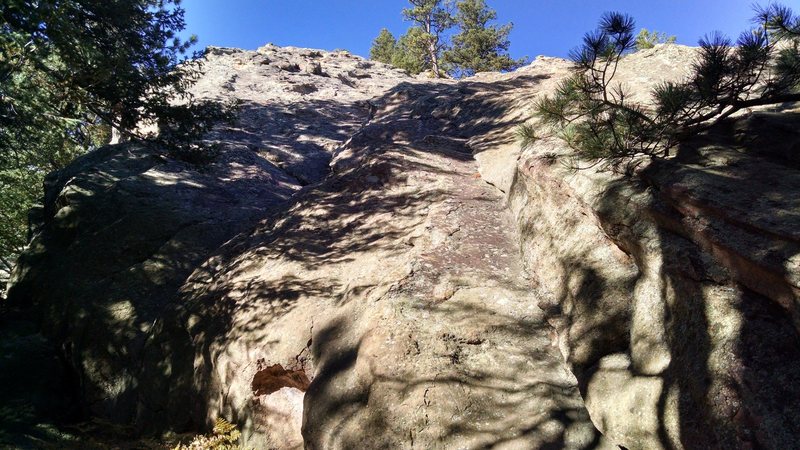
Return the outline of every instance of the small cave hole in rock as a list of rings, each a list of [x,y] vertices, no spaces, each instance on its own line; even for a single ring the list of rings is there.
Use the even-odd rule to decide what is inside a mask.
[[[286,444],[280,448],[303,448],[302,428],[304,413],[304,400],[305,394],[310,384],[310,380],[302,368],[297,370],[287,369],[279,364],[269,366],[263,361],[259,361],[258,370],[252,379],[251,386],[254,396],[252,405],[254,420],[264,429],[268,429],[273,437]]]
[[[253,391],[256,396],[269,395],[287,387],[297,389],[304,392],[308,389],[310,381],[305,373],[302,369],[296,370],[288,370],[278,363],[274,365],[258,371],[253,378],[251,385]]]

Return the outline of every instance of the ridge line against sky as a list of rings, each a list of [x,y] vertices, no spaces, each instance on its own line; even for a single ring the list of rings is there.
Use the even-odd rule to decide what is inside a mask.
[[[404,0],[184,0],[182,5],[186,11],[187,28],[183,36],[194,34],[199,36],[198,50],[210,45],[254,49],[268,43],[284,46],[317,48],[326,50],[345,49],[362,56],[368,56],[372,41],[384,26],[397,36],[404,33],[409,24],[402,20],[401,10],[409,4]],[[487,0],[488,5],[497,11],[499,23],[513,22],[515,26],[511,36],[511,55],[515,57],[544,55],[566,57],[571,49],[579,45],[584,34],[594,28],[603,12],[618,11],[630,14],[636,19],[638,28],[653,29],[677,36],[677,43],[694,46],[702,35],[718,30],[734,39],[743,31],[752,27],[753,0],[663,0],[659,1],[609,0]],[[796,11],[800,10],[799,0],[781,2]]]

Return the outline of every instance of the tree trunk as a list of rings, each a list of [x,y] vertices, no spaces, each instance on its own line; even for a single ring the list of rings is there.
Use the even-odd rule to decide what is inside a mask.
[[[110,144],[118,144],[122,142],[126,141],[126,136],[122,133],[120,131],[117,127],[113,126],[111,128],[111,139],[109,143]]]
[[[441,78],[441,75],[439,65],[438,57],[436,49],[437,47],[436,43],[436,39],[432,38],[429,45],[429,52],[430,54],[432,67],[431,68],[433,75],[437,78]]]
[[[112,111],[112,112],[105,116],[98,114],[108,122],[111,127],[111,139],[109,143],[112,145],[121,143],[126,142],[130,140],[130,135],[126,133],[120,128],[117,126],[118,120],[121,115],[117,112],[120,110],[120,106],[118,104]]]
[[[432,25],[432,18],[428,17],[425,24],[426,33],[428,34],[428,48],[429,56],[431,60],[431,69],[433,76],[437,78],[441,78],[437,51],[438,43],[438,35],[433,34]]]

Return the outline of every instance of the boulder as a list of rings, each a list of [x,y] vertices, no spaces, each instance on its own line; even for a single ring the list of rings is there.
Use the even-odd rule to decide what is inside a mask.
[[[60,369],[54,371],[92,416],[143,432],[202,430],[220,416],[240,426],[246,446],[258,448],[655,448],[793,448],[800,431],[798,309],[800,255],[796,111],[750,111],[687,143],[672,158],[640,162],[633,177],[576,165],[564,143],[549,137],[524,150],[516,143],[515,128],[529,118],[533,100],[554,90],[571,68],[565,60],[543,57],[511,74],[481,74],[461,81],[412,79],[387,66],[350,55],[268,45],[255,52],[215,49],[209,53],[206,74],[193,89],[200,97],[238,99],[242,105],[237,125],[217,128],[206,139],[219,147],[218,156],[203,167],[182,162],[150,147],[130,143],[97,150],[48,178],[44,208],[35,215],[30,248],[20,259],[8,297],[13,310],[32,326],[28,345]],[[696,50],[671,44],[625,57],[618,75],[642,101],[651,83],[683,77]],[[328,77],[280,69],[287,64],[324,67]]]
[[[588,169],[571,170],[559,142],[543,140],[522,155],[508,200],[515,215],[527,268],[541,280],[550,300],[543,302],[549,321],[559,332],[559,346],[576,376],[593,421],[607,438],[627,448],[792,448],[799,431],[800,408],[793,402],[795,381],[800,380],[800,340],[797,317],[798,288],[796,258],[799,252],[796,195],[800,185],[797,169],[784,156],[800,135],[795,128],[767,152],[748,140],[736,141],[728,130],[772,120],[774,114],[757,112],[734,119],[681,148],[673,159],[642,162],[634,179]],[[786,111],[771,129],[772,137],[791,116],[800,124],[800,115]],[[757,141],[765,136],[749,136]]]

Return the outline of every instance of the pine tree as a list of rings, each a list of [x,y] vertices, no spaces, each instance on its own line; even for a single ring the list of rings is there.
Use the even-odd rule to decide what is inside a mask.
[[[185,62],[185,55],[196,38],[183,41],[176,36],[184,27],[184,13],[179,0],[4,0],[0,5],[0,272],[8,269],[15,255],[26,242],[26,212],[41,195],[42,180],[47,173],[65,166],[76,156],[109,142],[111,126],[130,137],[136,136],[136,126],[143,122],[158,123],[161,129],[160,140],[178,152],[215,121],[229,116],[217,104],[193,102],[187,91],[199,73],[199,64]]]
[[[195,36],[184,42],[176,34],[185,27],[184,11],[180,6],[180,0],[126,0],[111,2],[103,0],[7,0],[0,11],[3,19],[0,79],[7,82],[25,66],[40,74],[44,83],[42,87],[67,96],[66,102],[74,107],[74,111],[59,111],[64,119],[83,120],[83,112],[89,112],[120,131],[131,134],[142,121],[161,121],[168,125],[175,110],[169,103],[176,98],[189,99],[188,88],[198,74],[196,65],[183,64],[187,50],[196,42]],[[4,102],[14,102],[16,97],[4,96]],[[8,103],[3,110],[8,111]]]
[[[452,48],[445,53],[446,60],[452,65],[453,75],[460,76],[471,76],[478,72],[489,71],[509,71],[515,69],[526,63],[526,59],[515,60],[508,55],[508,50],[510,46],[509,36],[514,24],[496,25],[489,24],[497,18],[496,12],[488,7],[485,0],[463,0],[457,3],[457,12],[455,16],[455,22],[461,31],[452,38]]]
[[[441,60],[442,54],[446,47],[446,43],[444,39],[444,33],[454,25],[454,19],[451,11],[452,7],[451,0],[409,0],[412,6],[403,10],[403,14],[406,20],[413,22],[424,34],[416,36],[420,33],[415,32],[415,38],[422,37],[427,61],[433,76],[439,77],[443,75]]]
[[[384,27],[374,41],[370,53],[370,59],[391,65],[397,46],[397,41],[390,31]]]
[[[619,13],[606,14],[595,32],[586,35],[583,46],[572,53],[575,69],[574,75],[561,84],[554,95],[543,98],[536,105],[537,115],[544,124],[555,131],[581,156],[588,159],[603,160],[615,165],[637,155],[664,157],[680,142],[708,129],[743,108],[800,101],[800,19],[787,7],[772,5],[759,11],[756,19],[762,26],[759,30],[743,32],[736,43],[717,33],[701,39],[698,58],[693,67],[693,72],[686,81],[661,83],[652,89],[653,106],[632,102],[622,87],[614,83],[617,65],[624,56],[636,48],[633,18]],[[529,126],[519,130],[525,146],[537,138]]]
[[[644,28],[642,28],[636,38],[635,44],[636,50],[641,50],[653,48],[656,44],[671,43],[676,42],[676,36],[669,36],[665,33],[656,31],[650,31]]]
[[[391,62],[394,66],[406,71],[413,75],[432,70],[431,61],[428,56],[428,35],[424,30],[419,27],[411,27],[398,41]]]

